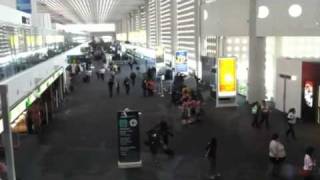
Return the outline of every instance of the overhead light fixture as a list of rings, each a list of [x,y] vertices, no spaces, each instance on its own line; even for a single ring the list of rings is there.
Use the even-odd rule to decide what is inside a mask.
[[[296,18],[302,15],[302,7],[298,4],[294,4],[290,6],[288,11],[290,16]]]
[[[263,19],[268,17],[269,13],[269,8],[266,6],[260,6],[258,9],[258,18]]]
[[[203,12],[204,17],[203,17],[205,21],[208,19],[208,11],[205,9]]]

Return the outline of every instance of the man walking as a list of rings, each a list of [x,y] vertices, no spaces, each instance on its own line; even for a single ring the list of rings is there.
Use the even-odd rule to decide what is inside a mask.
[[[110,78],[108,82],[109,92],[109,97],[112,98],[113,94],[113,88],[114,82],[113,78]]]
[[[130,77],[132,84],[132,86],[135,86],[136,73],[135,72],[131,72]]]
[[[252,127],[258,127],[259,129],[259,123],[258,119],[259,121],[260,110],[260,106],[259,102],[255,102],[252,107],[251,110],[252,116],[253,114],[253,119],[252,124],[251,122]]]
[[[295,131],[294,130],[294,126],[296,123],[296,121],[295,108],[291,108],[288,113],[287,117],[288,121],[288,125],[289,127],[287,131],[286,130],[286,135],[288,138],[289,134],[291,134],[293,139],[296,139]]]
[[[146,97],[147,95],[147,88],[148,84],[146,79],[145,78],[142,82],[142,84],[143,96]]]
[[[130,81],[128,77],[127,76],[124,80],[123,85],[124,83],[125,90],[127,95],[129,95],[130,87],[130,82],[128,81]]]
[[[216,177],[220,176],[220,174],[216,172],[216,159],[217,143],[217,139],[213,137],[207,145],[206,148],[206,152],[205,156],[208,160],[210,164],[210,173],[209,178],[212,179],[216,179]]]
[[[116,82],[116,90],[118,96],[120,93],[120,83],[118,79]]]
[[[260,125],[264,122],[265,122],[266,128],[269,129],[269,115],[270,111],[269,107],[266,102],[265,100],[262,101],[261,112],[261,118]]]

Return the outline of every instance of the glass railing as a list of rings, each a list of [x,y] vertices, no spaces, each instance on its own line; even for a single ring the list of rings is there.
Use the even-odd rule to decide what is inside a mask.
[[[61,43],[58,45],[54,46],[50,46],[36,50],[28,52],[21,53],[14,55],[10,55],[5,57],[1,57],[0,60],[0,81],[2,81],[11,77],[38,64],[48,60],[51,58],[61,54],[61,53],[65,52],[78,45],[80,44],[78,43]]]

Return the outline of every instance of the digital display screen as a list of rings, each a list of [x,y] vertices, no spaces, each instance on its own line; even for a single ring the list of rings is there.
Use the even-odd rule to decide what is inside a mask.
[[[306,81],[304,87],[304,99],[307,106],[311,108],[313,107],[313,102],[314,94],[313,89],[314,91],[314,85],[312,81]]]
[[[219,79],[219,95],[220,97],[235,96],[236,94],[236,59],[234,58],[219,58],[218,63],[218,69],[219,75],[218,73]]]

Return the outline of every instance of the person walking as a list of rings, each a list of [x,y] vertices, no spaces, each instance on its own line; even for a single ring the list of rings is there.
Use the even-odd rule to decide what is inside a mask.
[[[133,61],[131,59],[128,63],[129,66],[131,71],[133,70]]]
[[[207,145],[206,148],[206,152],[205,157],[208,159],[210,167],[209,172],[209,178],[212,179],[216,179],[216,177],[220,176],[220,174],[216,172],[216,160],[217,144],[217,139],[214,137],[212,137],[210,141]]]
[[[99,71],[99,75],[101,80],[104,81],[105,77],[105,68],[101,68]]]
[[[282,166],[282,164],[286,157],[286,153],[284,145],[279,141],[279,135],[275,133],[275,134],[272,135],[272,138],[269,145],[269,158],[272,165],[271,171],[271,175],[274,177],[278,177],[280,175],[280,171]]]
[[[147,95],[147,89],[148,83],[146,79],[145,78],[142,82],[142,84],[143,96],[146,97]]]
[[[162,120],[161,121],[159,124],[159,132],[163,140],[164,145],[168,146],[169,144],[169,136],[173,137],[173,133],[169,130],[169,127],[166,121]]]
[[[113,93],[114,79],[110,78],[108,82],[109,92],[109,97],[112,98],[113,94]]]
[[[252,127],[257,127],[257,128],[261,127],[259,125],[259,117],[261,109],[259,102],[255,102],[252,107],[251,110],[252,116],[253,114],[253,119],[252,124],[251,122]]]
[[[135,86],[136,73],[135,72],[131,72],[130,77],[132,84],[132,86]]]
[[[304,178],[304,180],[313,180],[313,171],[316,165],[316,161],[315,161],[313,156],[314,150],[314,148],[310,146],[306,149],[306,150],[304,158],[304,164],[302,170],[302,175]]]
[[[268,105],[266,101],[264,100],[262,101],[261,112],[261,117],[260,126],[264,121],[265,123],[265,125],[268,130],[269,128],[269,116],[270,110]]]
[[[116,90],[118,96],[120,93],[120,83],[118,79],[116,82]]]
[[[153,129],[147,132],[148,136],[148,140],[147,142],[148,146],[149,146],[153,161],[156,163],[158,163],[157,158],[158,151],[160,146],[160,137],[156,130]]]
[[[291,108],[288,113],[287,117],[288,121],[288,130],[286,131],[286,135],[288,138],[289,134],[291,134],[293,139],[296,139],[296,135],[294,130],[294,126],[296,123],[296,113],[295,108]]]
[[[125,90],[127,95],[129,95],[130,89],[130,82],[128,81],[130,81],[128,77],[127,76],[124,80],[123,85],[124,83]]]

